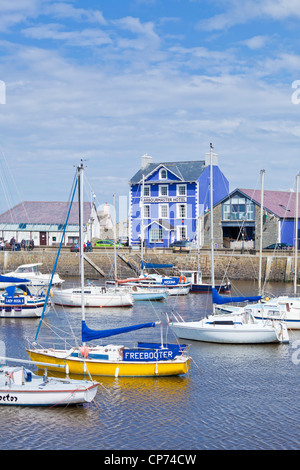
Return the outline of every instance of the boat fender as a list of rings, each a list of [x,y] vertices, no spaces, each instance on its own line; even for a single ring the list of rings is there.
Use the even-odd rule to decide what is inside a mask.
[[[186,281],[186,277],[184,276],[180,276],[179,279],[180,284],[181,283],[185,283]]]
[[[89,354],[89,348],[85,346],[83,346],[80,348],[80,352],[82,356],[83,357],[87,358]]]

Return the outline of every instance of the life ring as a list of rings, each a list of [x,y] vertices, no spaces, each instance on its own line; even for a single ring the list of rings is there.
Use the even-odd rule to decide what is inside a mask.
[[[186,281],[186,277],[181,275],[179,278],[179,282],[181,283],[185,283]]]
[[[80,352],[82,356],[82,357],[87,358],[88,358],[89,352],[89,348],[85,346],[83,346],[80,348]]]

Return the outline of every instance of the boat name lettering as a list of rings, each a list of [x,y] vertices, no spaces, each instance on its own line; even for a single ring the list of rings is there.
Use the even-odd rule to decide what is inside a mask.
[[[160,197],[144,197],[144,203],[152,203],[175,202],[179,202],[183,203],[187,202],[187,198],[183,196],[177,196],[172,197],[168,196],[162,196]]]
[[[142,351],[128,350],[124,350],[123,353],[123,360],[126,361],[151,361],[156,360],[156,361],[173,359],[176,355],[175,351],[165,349],[163,350],[147,350]]]
[[[3,302],[7,305],[23,305],[25,301],[24,298],[25,297],[19,297],[5,296],[5,302]]]
[[[6,402],[14,402],[18,401],[18,398],[15,396],[8,394],[6,395],[0,395],[0,403],[1,401]]]
[[[178,277],[176,280],[176,278],[174,279],[162,279],[162,284],[167,285],[177,285],[179,280]]]

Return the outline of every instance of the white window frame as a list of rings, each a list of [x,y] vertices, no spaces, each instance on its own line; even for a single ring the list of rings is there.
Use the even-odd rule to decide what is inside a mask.
[[[177,241],[182,240],[187,240],[187,226],[185,225],[180,225],[176,227],[177,239]],[[185,236],[183,239],[181,230],[184,229],[185,231]]]
[[[176,188],[177,196],[187,196],[187,185],[185,184],[178,184]],[[183,193],[185,194],[180,194],[180,190],[178,189],[181,187],[183,187],[185,192]]]
[[[187,218],[187,204],[185,203],[180,203],[178,204],[177,205],[177,219],[183,219]],[[180,213],[180,207],[183,206],[185,207],[185,215],[182,216]]]
[[[163,230],[160,226],[159,228],[151,228],[149,231],[149,242],[152,243],[163,243]],[[153,240],[152,233],[156,233],[155,232],[162,235],[162,237],[160,238],[154,238]]]
[[[159,171],[159,179],[163,180],[167,180],[167,170],[165,168],[161,168]],[[164,177],[162,176],[162,172],[166,172],[166,176]]]
[[[149,185],[145,185],[144,188],[144,195],[142,196],[146,197],[149,197],[151,194],[151,186]],[[148,193],[150,194],[146,194],[146,191],[150,192]]]
[[[143,218],[146,219],[150,219],[151,217],[151,206],[150,204],[147,204],[143,205]],[[147,215],[146,213],[146,208],[148,211]]]
[[[169,217],[169,205],[164,203],[165,204],[159,204],[159,218],[166,219],[170,218]],[[163,208],[166,208],[166,215],[163,215],[162,210],[163,212]]]
[[[159,185],[159,196],[162,197],[167,197],[169,194],[169,186],[167,185]],[[162,188],[167,188],[167,194],[162,194]]]

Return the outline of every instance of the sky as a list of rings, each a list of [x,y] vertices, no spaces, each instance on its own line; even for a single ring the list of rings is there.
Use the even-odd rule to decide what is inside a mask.
[[[203,160],[211,142],[218,156],[220,169],[229,181],[230,191],[239,188],[256,189],[260,187],[260,171],[265,169],[265,189],[286,191],[295,188],[296,175],[300,170],[300,15],[299,0],[86,0],[0,0],[0,180],[1,184],[0,213],[23,201],[68,201],[76,166],[84,160],[86,201],[93,190],[97,206],[128,195],[130,179],[140,167],[142,154],[150,154],[155,162]]]

